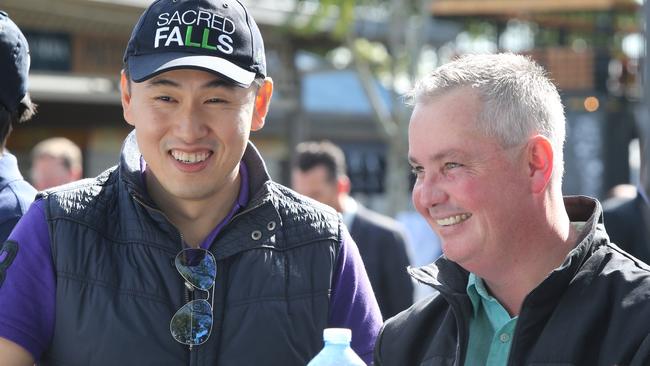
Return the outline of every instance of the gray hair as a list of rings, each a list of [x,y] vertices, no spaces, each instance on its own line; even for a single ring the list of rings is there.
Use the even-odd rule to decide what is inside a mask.
[[[507,53],[499,54],[467,55],[441,66],[417,83],[415,87],[405,96],[409,105],[425,104],[446,93],[462,87],[468,87],[476,92],[483,103],[483,108],[477,119],[479,126],[487,136],[495,138],[504,147],[516,146],[524,142],[533,134],[540,134],[550,140],[554,151],[554,174],[560,182],[563,174],[563,160],[562,151],[565,138],[565,117],[560,95],[542,67],[528,57]]]

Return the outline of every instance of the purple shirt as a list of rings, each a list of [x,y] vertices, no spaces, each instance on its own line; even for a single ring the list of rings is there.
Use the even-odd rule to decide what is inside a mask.
[[[18,344],[31,353],[35,360],[39,359],[51,342],[54,333],[56,283],[54,266],[52,261],[50,239],[44,211],[44,201],[40,200],[34,202],[9,236],[9,240],[18,243],[18,251],[14,260],[7,270],[4,283],[0,283],[0,336]],[[341,250],[334,274],[328,327],[343,327],[352,329],[352,347],[366,363],[371,364],[375,340],[382,322],[381,315],[368,279],[357,247],[345,228]],[[230,220],[234,214],[248,203],[248,175],[245,165],[240,164],[241,183],[239,196],[232,209],[223,221],[219,223],[203,242],[200,247],[207,248],[218,233]]]

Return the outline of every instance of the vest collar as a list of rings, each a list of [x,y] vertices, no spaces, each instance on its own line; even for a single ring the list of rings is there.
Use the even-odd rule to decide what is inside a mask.
[[[242,160],[246,165],[248,171],[249,185],[249,200],[247,205],[243,208],[232,218],[231,222],[244,220],[244,225],[238,225],[239,229],[224,235],[220,235],[219,250],[213,250],[218,260],[240,251],[262,246],[275,246],[274,234],[282,225],[281,217],[273,201],[275,188],[260,154],[254,145],[249,141],[243,156]],[[157,207],[146,192],[146,186],[142,172],[143,163],[134,130],[128,135],[123,143],[119,170],[121,177],[130,193],[138,200],[150,207]],[[255,217],[246,214],[255,209]]]

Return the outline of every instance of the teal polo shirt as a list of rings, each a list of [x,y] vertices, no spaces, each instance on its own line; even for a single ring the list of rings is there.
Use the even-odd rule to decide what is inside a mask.
[[[493,297],[489,294],[482,279],[470,272],[467,288],[467,293],[470,298],[473,308],[472,318],[470,319],[469,340],[464,366],[478,366],[488,365],[492,366],[507,365],[509,354],[518,317],[511,318],[505,308]]]

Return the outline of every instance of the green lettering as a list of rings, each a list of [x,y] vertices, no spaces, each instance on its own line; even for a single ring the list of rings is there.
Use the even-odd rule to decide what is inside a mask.
[[[195,43],[191,41],[192,36],[192,32],[193,26],[189,25],[186,29],[185,44],[185,46],[200,47],[202,46],[198,43]]]
[[[205,49],[215,50],[218,49],[214,46],[208,44],[208,39],[210,32],[211,31],[207,28],[205,28],[203,32],[202,42],[201,47]]]

